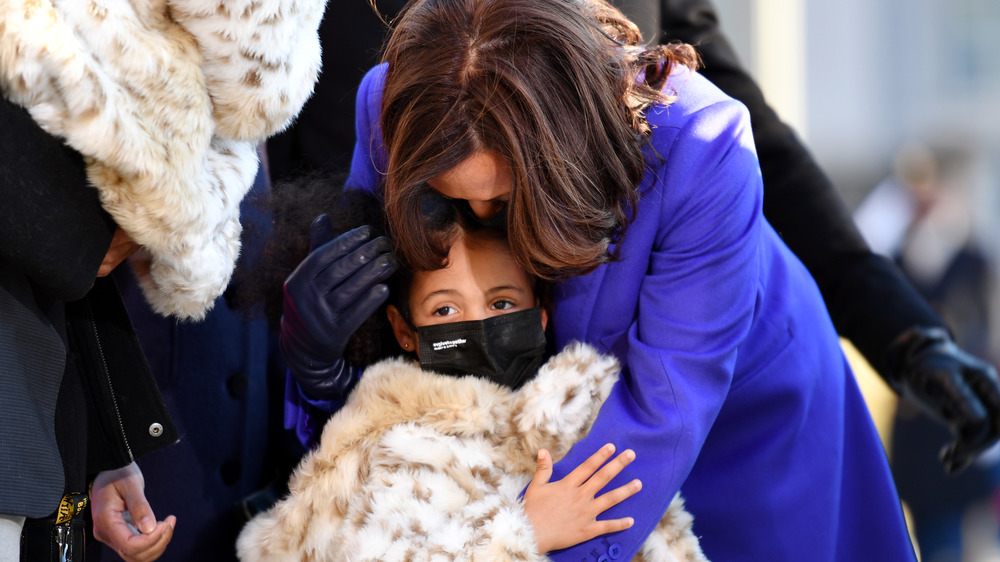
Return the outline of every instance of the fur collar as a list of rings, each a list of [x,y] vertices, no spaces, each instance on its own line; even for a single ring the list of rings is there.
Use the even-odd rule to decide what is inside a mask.
[[[239,204],[251,186],[258,167],[255,145],[290,124],[312,91],[320,65],[318,28],[326,0],[215,0],[4,0],[0,5],[0,86],[5,97],[26,108],[46,131],[62,138],[86,158],[88,177],[117,224],[145,249],[131,260],[147,299],[158,313],[200,320],[227,286],[239,252]]]

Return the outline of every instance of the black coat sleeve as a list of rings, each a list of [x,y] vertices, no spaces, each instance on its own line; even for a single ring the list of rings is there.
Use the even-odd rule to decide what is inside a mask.
[[[39,288],[56,300],[69,301],[81,298],[91,287],[104,256],[109,248],[116,227],[114,222],[101,206],[97,191],[88,185],[82,156],[41,129],[25,110],[0,97],[0,195],[0,260],[24,274]]]
[[[178,434],[152,373],[113,276],[98,278],[84,298],[66,304],[66,324],[72,360],[81,376],[87,409],[87,473],[91,478],[101,471],[119,468],[148,453],[176,442]]]
[[[912,326],[943,326],[943,322],[912,285],[889,260],[870,251],[854,224],[849,212],[835,188],[790,127],[781,121],[773,109],[768,106],[760,89],[740,64],[735,52],[720,30],[714,6],[707,0],[660,0],[661,42],[682,41],[696,46],[702,58],[702,73],[721,89],[748,107],[763,176],[765,217],[816,279],[838,332],[853,343],[872,365],[884,376],[888,371],[883,358],[885,350],[898,335]]]

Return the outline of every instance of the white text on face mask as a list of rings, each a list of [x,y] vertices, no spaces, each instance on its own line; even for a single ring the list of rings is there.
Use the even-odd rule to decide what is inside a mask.
[[[449,340],[438,342],[434,342],[432,345],[432,349],[435,351],[439,351],[445,349],[454,348],[464,344],[468,341],[462,337],[458,339]]]

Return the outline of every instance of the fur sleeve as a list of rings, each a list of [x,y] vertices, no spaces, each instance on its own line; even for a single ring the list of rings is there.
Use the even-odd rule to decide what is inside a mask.
[[[204,58],[203,67],[219,134],[238,140],[258,140],[282,131],[299,112],[312,91],[321,65],[318,29],[326,0],[169,0],[172,16],[196,37]]]
[[[544,364],[534,378],[513,396],[512,419],[514,431],[519,437],[520,450],[511,452],[510,457],[523,459],[528,464],[520,469],[533,474],[537,452],[541,448],[548,449],[556,461],[564,456],[573,444],[587,434],[601,406],[617,380],[620,370],[618,362],[613,356],[599,354],[592,346],[574,341]]]
[[[251,186],[259,165],[255,145],[286,123],[299,109],[313,87],[318,66],[318,22],[323,10],[323,0],[228,3],[211,5],[241,25],[214,26],[192,17],[190,21],[197,34],[177,22],[166,0],[142,1],[91,0],[86,2],[44,0],[6,0],[0,3],[0,83],[5,97],[28,109],[34,119],[49,133],[60,137],[86,158],[89,180],[99,191],[103,205],[118,225],[145,249],[132,260],[145,295],[157,313],[200,320],[227,286],[239,252],[239,204]],[[282,39],[267,46],[279,52],[275,59],[260,55],[263,43]],[[267,35],[266,29],[283,30],[277,35]],[[246,124],[236,128],[232,122],[246,119]],[[231,65],[226,61],[240,53]]]

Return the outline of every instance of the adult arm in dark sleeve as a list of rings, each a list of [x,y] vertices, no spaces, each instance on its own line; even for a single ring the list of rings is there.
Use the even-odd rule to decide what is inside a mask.
[[[832,184],[790,127],[781,121],[773,109],[767,105],[760,89],[740,64],[730,44],[722,34],[712,4],[703,0],[663,0],[661,14],[665,40],[678,40],[696,45],[703,61],[702,73],[721,89],[748,106],[765,187],[764,214],[786,243],[806,266],[818,283],[838,332],[851,341],[879,373],[886,374],[884,352],[900,334],[912,326],[945,326],[942,320],[890,261],[871,252],[854,224],[849,212]]]
[[[88,185],[81,155],[40,128],[25,110],[0,97],[0,194],[0,261],[15,267],[52,298],[67,301],[82,298],[93,284],[102,261],[110,246],[116,227],[114,222],[101,206],[97,191]]]
[[[1000,384],[992,367],[962,352],[951,342],[942,319],[891,261],[870,251],[835,188],[790,127],[767,104],[759,87],[741,66],[735,52],[721,32],[714,7],[709,0],[660,0],[661,41],[681,41],[695,45],[702,56],[702,73],[725,92],[748,106],[763,177],[765,216],[816,280],[838,333],[849,340],[896,392],[914,400],[934,417],[949,425],[959,437],[943,455],[947,470],[960,470],[1000,435]]]

